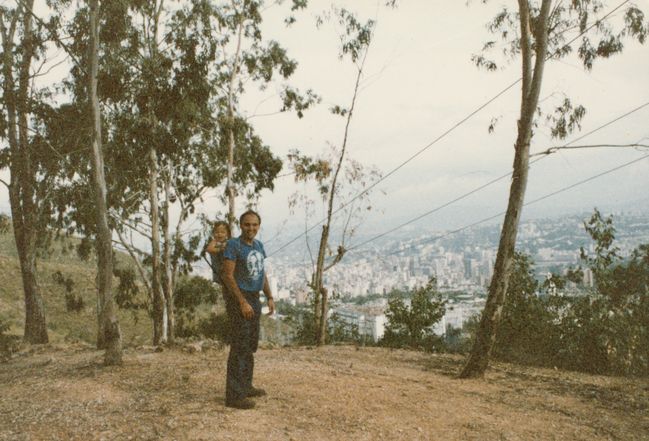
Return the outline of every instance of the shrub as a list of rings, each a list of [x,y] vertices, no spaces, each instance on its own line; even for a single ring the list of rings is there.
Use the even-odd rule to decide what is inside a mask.
[[[17,336],[6,334],[6,332],[11,328],[8,322],[0,316],[0,360],[8,359],[11,355],[14,352],[18,349],[20,342],[20,338]]]
[[[531,260],[517,253],[493,355],[505,360],[571,369],[598,374],[649,375],[649,272],[649,245],[639,245],[627,259],[622,258],[614,245],[615,231],[611,217],[605,220],[597,210],[584,226],[595,243],[594,254],[588,255],[582,248],[581,255],[582,261],[594,275],[595,288],[580,287],[581,295],[562,296],[560,292],[569,282],[580,283],[581,268],[571,270],[564,276],[554,274],[544,286],[548,294],[540,298],[533,294],[537,287],[531,269]]]
[[[442,299],[441,294],[437,291],[435,278],[431,278],[426,285],[415,290],[408,305],[406,300],[401,296],[390,295],[386,315],[387,323],[384,336],[380,344],[390,347],[404,347],[428,350],[440,350],[443,346],[442,339],[433,333],[433,326],[444,316],[446,301]]]
[[[228,341],[229,335],[229,330],[227,317],[224,313],[216,314],[211,310],[220,295],[220,288],[212,282],[199,276],[185,276],[178,281],[174,295],[174,305],[176,309],[176,336],[183,338],[196,337],[202,337],[218,339],[224,341]]]
[[[65,289],[65,295],[64,293],[66,309],[69,312],[79,312],[85,307],[84,301],[82,297],[74,294],[74,282],[71,277],[65,277],[62,272],[58,270],[52,274],[52,278],[54,282]]]

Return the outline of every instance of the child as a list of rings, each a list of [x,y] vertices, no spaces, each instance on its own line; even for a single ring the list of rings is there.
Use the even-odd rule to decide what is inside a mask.
[[[228,223],[224,221],[216,221],[213,226],[211,240],[207,245],[205,250],[210,254],[212,271],[213,277],[213,281],[223,286],[222,275],[221,275],[223,266],[224,258],[223,254],[227,240],[231,237],[231,231]]]

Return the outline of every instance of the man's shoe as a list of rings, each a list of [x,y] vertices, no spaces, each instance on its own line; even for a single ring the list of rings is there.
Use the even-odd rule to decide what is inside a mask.
[[[248,398],[243,398],[243,399],[232,401],[226,401],[225,405],[228,407],[239,409],[251,409],[255,407],[255,405],[254,401],[253,401]]]
[[[266,391],[264,389],[253,387],[251,387],[247,395],[247,397],[259,397],[264,396],[266,395]]]

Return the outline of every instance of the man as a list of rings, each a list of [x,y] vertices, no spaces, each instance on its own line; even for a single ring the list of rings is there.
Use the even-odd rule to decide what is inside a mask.
[[[231,323],[231,343],[227,366],[225,406],[241,409],[249,409],[254,407],[254,402],[249,398],[266,395],[266,391],[252,386],[254,357],[258,344],[261,309],[259,293],[262,289],[268,302],[269,315],[274,314],[274,302],[264,268],[265,251],[262,243],[255,239],[261,225],[261,218],[256,212],[249,210],[240,216],[241,237],[229,239],[224,252],[223,279],[227,292],[225,296],[226,308]]]

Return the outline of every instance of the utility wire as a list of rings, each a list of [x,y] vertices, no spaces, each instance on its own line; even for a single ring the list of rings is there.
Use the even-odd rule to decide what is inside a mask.
[[[536,203],[584,184],[606,175],[627,167],[643,160],[649,158],[649,153],[640,157],[607,170],[562,188],[530,201],[524,204],[523,207]],[[417,247],[423,244],[428,244],[475,226],[503,216],[506,212],[506,210],[496,214],[443,234],[430,238],[424,240],[417,244],[404,249],[384,254],[385,255],[394,255]]]
[[[606,175],[627,167],[643,160],[649,158],[649,153],[640,157],[617,166],[557,190],[525,203],[524,207],[528,206],[552,197]],[[502,217],[506,212],[505,210],[490,216],[437,236],[419,241],[416,245],[412,245],[408,247],[391,252],[382,254],[382,256],[389,256],[405,252],[406,251],[413,250],[422,245],[428,244],[489,221]],[[385,233],[350,249],[346,252],[353,252],[362,246],[389,233]],[[307,264],[309,262],[303,262],[300,266]]]
[[[512,83],[502,90],[496,95],[480,106],[473,111],[467,116],[448,129],[432,141],[395,167],[385,175],[378,179],[367,188],[342,205],[332,212],[333,216],[348,206],[356,200],[366,194],[383,181],[396,172],[442,139],[501,96],[521,81],[520,77],[519,79]],[[325,217],[305,231],[284,244],[270,255],[276,254],[307,234],[325,221]]]
[[[570,145],[575,143],[583,139],[596,131],[600,130],[613,124],[648,106],[649,106],[649,101],[648,101],[625,113],[603,125],[597,128],[592,131],[586,133],[574,140],[570,143],[563,146],[559,148],[551,148],[544,151],[531,154],[531,156],[546,155],[560,149],[566,149]]]
[[[391,233],[415,222],[447,207],[498,182],[510,176],[513,172],[509,172],[484,184],[470,191],[420,215],[393,228],[347,249],[347,253],[362,247],[367,244],[379,239]]]
[[[649,101],[644,104],[637,107],[610,121],[605,123],[575,139],[561,146],[548,149],[529,156],[541,156],[528,164],[528,167],[546,157],[550,154],[562,149],[573,149],[603,147],[615,147],[619,148],[624,147],[649,147],[649,145],[636,143],[623,145],[609,145],[601,144],[585,146],[573,146],[574,143],[587,137],[588,136],[625,118],[649,105]],[[509,172],[482,185],[454,199],[426,212],[387,231],[349,248],[347,252],[355,250],[365,245],[432,214],[488,187],[507,177],[511,176],[512,172]]]
[[[370,191],[380,183],[389,177],[456,129],[512,88],[522,80],[520,76],[518,79],[507,86],[490,99],[469,114],[422,148],[373,183],[367,188],[342,205],[332,212],[333,216]],[[601,18],[597,20],[583,30],[578,35],[551,54],[546,57],[546,61],[552,58],[600,23],[605,20],[624,5],[631,0],[625,0]],[[268,255],[271,256],[278,253],[299,239],[306,235],[311,231],[324,222],[328,218],[324,218],[290,240]]]

